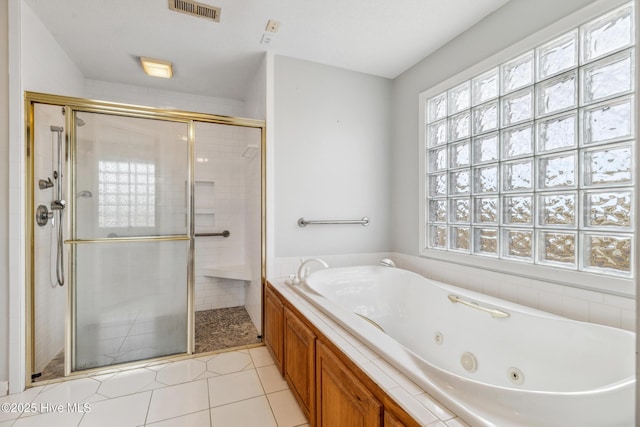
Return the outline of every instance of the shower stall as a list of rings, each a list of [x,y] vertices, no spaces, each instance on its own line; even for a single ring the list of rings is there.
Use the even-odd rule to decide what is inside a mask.
[[[28,124],[28,211],[34,215],[26,221],[32,244],[28,254],[28,365],[32,381],[48,380],[91,369],[174,355],[213,351],[259,343],[262,326],[263,245],[263,122],[259,121],[119,105],[39,94],[27,94]]]

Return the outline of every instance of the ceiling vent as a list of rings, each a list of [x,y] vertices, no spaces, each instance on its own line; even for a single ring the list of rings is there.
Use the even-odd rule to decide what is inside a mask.
[[[200,17],[219,22],[220,18],[221,9],[219,8],[189,0],[169,0],[169,9],[191,15]]]

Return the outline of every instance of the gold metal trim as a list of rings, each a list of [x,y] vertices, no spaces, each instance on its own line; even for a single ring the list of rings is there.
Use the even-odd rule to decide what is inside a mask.
[[[132,117],[163,118],[162,119],[183,121],[187,122],[191,120],[196,121],[216,123],[247,127],[264,128],[265,124],[264,120],[251,119],[192,112],[179,110],[161,109],[152,107],[119,103],[85,99],[81,98],[70,97],[34,92],[25,92],[25,99],[29,102],[67,106],[74,110],[109,114],[126,115]]]
[[[266,173],[267,153],[266,145],[267,139],[266,126],[261,127],[261,326],[260,335],[264,343],[265,309],[264,311],[266,289],[267,239],[266,228],[267,230],[266,216],[267,208],[266,204],[267,196],[267,177]]]
[[[175,236],[156,236],[95,239],[77,239],[75,227],[76,220],[75,203],[66,220],[71,238],[63,243],[68,244],[67,257],[70,272],[75,268],[74,259],[77,245],[91,243],[119,243],[177,241],[190,241],[187,276],[188,318],[187,356],[193,352],[195,345],[195,272],[194,268],[195,252],[193,213],[194,200],[195,122],[213,123],[261,129],[261,284],[263,296],[266,279],[266,126],[264,120],[260,120],[167,109],[159,109],[151,107],[70,97],[28,91],[24,93],[25,107],[26,165],[25,169],[26,239],[26,352],[26,387],[45,383],[32,383],[31,378],[35,365],[35,245],[34,238],[35,226],[32,216],[34,209],[34,156],[35,142],[33,129],[34,123],[34,104],[45,104],[65,107],[66,145],[68,187],[72,190],[70,194],[75,194],[75,173],[71,173],[77,162],[74,155],[75,149],[72,145],[75,141],[75,113],[79,111],[188,123],[189,129],[188,141],[190,153],[188,169],[191,182],[188,190],[189,202],[187,215],[189,235]],[[87,371],[72,371],[76,325],[72,314],[75,310],[75,274],[69,274],[65,320],[65,378],[77,378]],[[149,359],[157,363],[186,355],[182,354]],[[140,362],[131,362],[124,364],[106,366],[95,370],[110,370]],[[262,330],[264,330],[264,309],[262,305]]]
[[[35,254],[35,226],[32,214],[35,210],[35,205],[34,200],[35,194],[34,183],[35,156],[33,155],[34,147],[34,134],[33,130],[34,120],[34,105],[31,103],[25,103],[25,134],[26,138],[25,145],[25,158],[26,162],[25,173],[25,190],[27,193],[25,197],[26,208],[25,213],[25,222],[26,228],[25,239],[26,260],[25,283],[26,287],[25,292],[26,296],[25,319],[26,324],[25,351],[26,356],[25,373],[25,383],[28,387],[32,381],[31,376],[35,368]]]
[[[75,365],[76,343],[74,338],[77,333],[77,326],[73,313],[76,313],[77,301],[76,295],[77,285],[77,279],[75,274],[76,268],[76,255],[77,249],[75,245],[71,245],[66,252],[68,261],[67,288],[67,306],[69,309],[65,311],[65,322],[64,373],[65,377],[71,374]],[[77,144],[76,132],[77,130],[75,113],[69,106],[65,106],[65,115],[66,137],[68,138],[65,145],[65,162],[66,168],[65,172],[69,178],[68,185],[71,188],[69,196],[77,194],[76,175],[77,177],[77,160],[76,156]],[[66,218],[66,229],[69,230],[71,237],[74,238],[77,232],[77,206],[75,197],[68,197],[70,204],[69,214]]]
[[[110,243],[131,243],[135,242],[138,243],[164,241],[181,241],[192,240],[189,236],[184,235],[182,236],[160,236],[138,237],[126,237],[110,238],[88,239],[74,239],[65,240],[64,243],[72,245],[81,244]]]
[[[187,214],[187,223],[190,240],[188,250],[187,289],[187,304],[188,308],[187,315],[187,354],[191,354],[195,353],[195,222],[193,218],[195,209],[195,125],[193,120],[188,123],[188,171],[189,183],[187,191],[188,199]]]

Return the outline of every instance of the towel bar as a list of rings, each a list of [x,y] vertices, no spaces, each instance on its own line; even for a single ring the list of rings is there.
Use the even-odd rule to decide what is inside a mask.
[[[305,227],[306,225],[325,224],[360,224],[364,226],[368,226],[369,220],[366,216],[361,219],[357,220],[306,220],[303,218],[299,218],[297,222],[300,227]]]

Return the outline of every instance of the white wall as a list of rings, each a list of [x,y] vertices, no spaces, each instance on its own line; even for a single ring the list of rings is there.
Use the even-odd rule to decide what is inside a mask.
[[[244,101],[232,99],[211,97],[173,91],[129,85],[118,83],[86,79],[84,86],[84,97],[91,99],[166,109],[172,109],[228,116],[242,116],[244,112]]]
[[[22,74],[23,90],[29,91],[79,97],[83,96],[84,78],[82,74],[28,5],[23,3],[22,10],[21,32],[22,38]]]
[[[251,82],[247,87],[245,95],[245,110],[244,117],[262,120],[265,120],[266,116],[266,79],[267,55],[266,52],[256,71]]]
[[[8,68],[0,65],[0,205],[8,206],[9,152],[9,131],[8,126],[9,118],[8,73]],[[0,319],[8,319],[9,298],[8,283],[8,213],[7,209],[0,209]],[[9,322],[2,320],[0,328],[0,396],[6,394],[6,383],[8,379],[8,339]],[[0,0],[0,64],[8,64],[8,0]]]
[[[384,251],[389,248],[390,150],[390,80],[280,56],[275,57],[275,111],[274,164],[268,165],[274,168],[275,204],[275,257]],[[370,225],[333,225],[298,227],[297,218],[314,219],[359,219],[366,216],[370,219]]]

